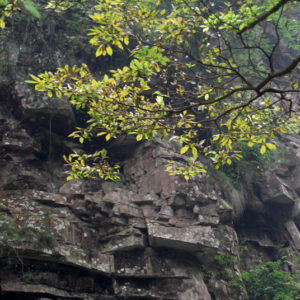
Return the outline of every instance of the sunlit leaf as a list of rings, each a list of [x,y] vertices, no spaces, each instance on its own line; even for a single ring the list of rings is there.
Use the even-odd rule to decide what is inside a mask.
[[[182,154],[186,153],[189,149],[189,145],[185,145],[185,146],[181,148],[180,153],[181,154]]]
[[[266,146],[264,145],[262,145],[260,149],[260,153],[263,154],[266,152]]]
[[[137,142],[138,141],[141,141],[143,138],[143,134],[138,134],[136,137]]]
[[[271,150],[275,150],[276,149],[276,145],[275,145],[271,143],[266,143],[266,146]]]
[[[0,27],[1,29],[5,28],[5,23],[1,18],[0,20]]]
[[[112,56],[113,52],[112,48],[109,46],[107,46],[106,49],[107,54],[111,56]]]
[[[192,147],[192,152],[194,160],[196,160],[198,155],[198,151],[197,151],[196,147],[192,146],[191,149]]]

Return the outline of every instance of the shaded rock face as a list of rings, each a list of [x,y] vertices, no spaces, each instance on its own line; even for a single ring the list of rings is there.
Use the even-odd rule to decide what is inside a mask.
[[[176,146],[164,141],[136,145],[131,141],[116,141],[111,147],[122,159],[122,178],[119,182],[81,181],[65,181],[62,153],[67,153],[80,146],[70,142],[66,137],[76,123],[80,122],[67,101],[55,99],[51,102],[41,94],[36,94],[24,82],[30,72],[36,72],[55,67],[48,54],[56,55],[58,64],[76,61],[76,53],[65,54],[60,48],[44,50],[42,41],[41,24],[34,25],[28,21],[29,26],[37,26],[40,33],[35,43],[29,38],[25,43],[19,27],[14,37],[6,36],[6,44],[2,43],[2,59],[10,63],[0,71],[0,283],[1,299],[93,299],[110,300],[121,299],[202,300],[248,299],[242,285],[235,287],[232,282],[239,280],[241,271],[255,265],[260,259],[267,260],[276,258],[283,253],[290,259],[300,251],[300,189],[299,138],[290,136],[285,143],[286,161],[282,163],[275,161],[271,166],[252,176],[245,175],[240,189],[233,188],[215,173],[197,177],[187,182],[181,177],[169,176],[165,171],[165,163],[182,158],[175,151]],[[298,266],[291,264],[286,266],[292,271]]]

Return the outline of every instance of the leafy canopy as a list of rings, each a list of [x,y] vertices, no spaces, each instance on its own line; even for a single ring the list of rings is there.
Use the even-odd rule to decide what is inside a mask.
[[[46,8],[50,9],[54,9],[57,13],[65,10],[71,7],[77,6],[87,1],[88,0],[74,0],[70,1],[52,0],[47,1],[45,0],[38,1],[26,0],[0,0],[0,29],[5,28],[5,19],[9,17],[16,12],[20,12],[24,9],[36,18],[40,19],[41,15],[39,11],[35,2],[44,2]]]
[[[89,118],[85,127],[76,129],[70,136],[82,143],[97,136],[103,136],[107,142],[122,135],[134,135],[137,141],[150,140],[156,137],[166,137],[181,144],[180,154],[190,154],[188,164],[169,164],[166,168],[170,174],[182,174],[186,179],[199,173],[206,172],[200,159],[200,154],[213,162],[217,168],[241,158],[241,153],[236,147],[238,142],[246,143],[249,147],[258,146],[262,154],[277,147],[272,141],[278,133],[285,133],[298,124],[296,96],[299,91],[298,87],[299,61],[299,1],[283,0],[210,1],[201,0],[99,0],[91,17],[96,24],[89,32],[91,44],[96,47],[96,57],[119,55],[121,51],[128,54],[128,63],[124,66],[110,71],[99,79],[99,74],[92,74],[87,65],[60,68],[54,73],[46,72],[37,76],[31,75],[36,91],[47,92],[49,97],[68,97],[77,110],[86,110]],[[95,153],[81,155],[74,153],[64,159],[72,166],[67,179],[92,177],[96,174],[105,179],[118,179],[118,165],[109,165],[107,150],[103,149]],[[49,8],[55,2],[67,2],[63,1],[50,1]]]
[[[262,263],[256,268],[248,272],[242,272],[242,278],[248,293],[250,300],[290,300],[299,299],[300,288],[299,279],[300,272],[299,271],[294,274],[290,274],[289,272],[281,270],[283,260],[278,260],[273,262],[269,261],[269,262]]]

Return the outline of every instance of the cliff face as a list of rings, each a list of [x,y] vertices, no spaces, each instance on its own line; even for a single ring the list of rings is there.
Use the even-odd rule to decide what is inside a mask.
[[[199,176],[187,182],[182,177],[169,176],[165,171],[165,162],[183,159],[167,141],[160,140],[150,143],[138,144],[128,138],[109,145],[116,159],[121,160],[122,174],[120,182],[82,181],[65,181],[62,154],[81,147],[66,138],[83,116],[75,115],[68,101],[56,99],[49,100],[44,95],[35,93],[24,81],[28,78],[28,74],[51,70],[66,63],[81,63],[84,56],[96,71],[100,71],[109,63],[119,65],[118,57],[114,57],[111,62],[104,62],[104,66],[93,60],[93,54],[84,49],[85,41],[81,41],[73,23],[69,32],[60,32],[60,23],[68,24],[73,20],[72,11],[53,22],[50,14],[38,22],[26,16],[13,23],[1,34],[0,107],[0,279],[1,299],[172,299],[177,300],[248,299],[242,285],[233,285],[240,277],[241,271],[257,264],[259,260],[272,260],[284,254],[290,264],[285,265],[292,271],[298,267],[291,259],[300,251],[300,180],[300,141],[297,136],[289,137],[278,145],[284,149],[282,154],[271,156],[271,164],[242,170],[241,178],[233,184],[228,178],[212,171],[207,176]]]

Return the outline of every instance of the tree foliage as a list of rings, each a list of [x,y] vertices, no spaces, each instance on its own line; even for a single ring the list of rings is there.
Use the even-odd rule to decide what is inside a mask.
[[[43,2],[45,8],[49,9],[53,9],[57,12],[61,12],[72,7],[82,4],[88,0],[74,0],[70,1],[52,0],[47,1],[45,0],[38,1],[26,0],[0,0],[0,29],[5,28],[5,19],[9,17],[16,12],[20,13],[23,9],[28,12],[33,16],[39,19],[41,16],[36,4],[41,4],[38,2]]]
[[[150,140],[156,137],[166,137],[181,144],[180,154],[187,154],[191,157],[186,165],[171,164],[165,167],[172,174],[182,174],[186,178],[206,171],[200,159],[200,154],[211,160],[217,168],[241,158],[241,153],[236,147],[238,142],[244,142],[250,147],[258,145],[262,154],[277,147],[272,141],[278,133],[285,133],[298,122],[296,97],[298,92],[299,70],[299,1],[285,0],[208,1],[204,0],[99,0],[90,18],[96,23],[89,33],[91,45],[96,46],[96,57],[117,55],[116,51],[128,52],[128,64],[101,75],[91,73],[87,65],[59,68],[55,73],[47,72],[33,77],[27,82],[34,83],[37,91],[48,93],[49,97],[68,97],[77,110],[85,109],[89,117],[86,127],[76,129],[70,136],[82,143],[96,136],[103,136],[107,142],[122,135],[135,135],[137,141]],[[72,166],[68,178],[92,177],[96,174],[105,179],[117,179],[118,166],[109,166],[107,152],[104,148],[95,153],[82,155],[72,154],[64,159]],[[49,1],[48,8],[62,7],[73,1]]]
[[[31,0],[0,0],[0,29],[3,29],[5,26],[5,19],[15,12],[20,12],[22,7],[32,15],[37,18],[40,18],[40,14],[35,5]]]
[[[242,278],[248,293],[250,300],[290,300],[299,299],[300,288],[299,281],[299,271],[295,274],[290,274],[289,272],[281,270],[282,260],[276,260],[278,261],[262,263],[256,268],[248,272],[242,272]]]

